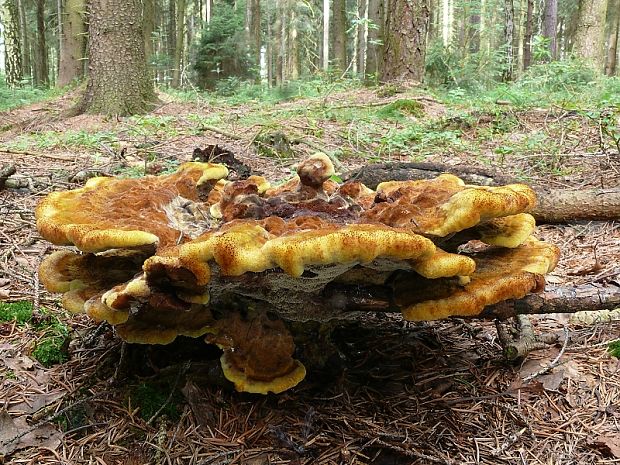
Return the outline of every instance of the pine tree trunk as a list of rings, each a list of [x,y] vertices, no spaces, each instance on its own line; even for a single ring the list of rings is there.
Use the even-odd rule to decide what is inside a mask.
[[[523,48],[523,71],[527,70],[531,64],[531,53],[532,29],[534,0],[527,0],[527,10],[525,24],[525,30]]]
[[[13,88],[20,86],[23,78],[21,42],[20,37],[20,33],[19,14],[16,0],[1,0],[1,6],[0,15],[2,19],[4,37],[5,59],[5,77],[7,86]]]
[[[333,0],[333,36],[334,68],[340,73],[344,72],[347,66],[346,41],[347,43],[346,29],[347,31],[346,22],[345,0]]]
[[[558,10],[558,0],[546,0],[545,5],[544,18],[542,30],[542,36],[548,38],[549,42],[549,49],[550,59],[553,60],[557,59],[557,32]]]
[[[604,36],[606,12],[607,3],[606,0],[580,0],[579,6],[578,19],[575,33],[573,51],[576,55],[588,61],[598,69],[603,69],[605,53],[604,55]]]
[[[86,6],[85,0],[65,0],[64,11],[62,18],[62,28],[59,69],[57,84],[60,87],[66,86],[73,81],[82,78],[84,67],[83,60],[85,49],[85,31],[84,14]]]
[[[467,38],[469,53],[478,53],[480,49],[480,18],[481,14],[480,9],[480,5],[476,2],[475,2],[469,16],[469,23],[467,31]]]
[[[391,0],[386,11],[386,17],[382,63],[380,74],[381,82],[400,81],[413,81],[422,82],[424,77],[426,46],[426,37],[429,15],[428,0]]]
[[[174,58],[176,50],[176,32],[177,28],[176,21],[176,0],[168,0],[167,29],[167,53],[169,62],[169,66],[166,75],[169,85],[172,77]]]
[[[130,115],[146,111],[155,99],[153,85],[147,71],[146,60],[144,52],[144,37],[141,18],[142,8],[140,0],[90,0],[89,52],[89,80],[82,104],[78,107],[78,111],[111,115]]]
[[[24,0],[17,0],[17,4],[19,17],[20,35],[22,54],[22,74],[24,78],[31,76],[31,60],[30,47],[28,39],[27,26],[25,10]]]
[[[609,0],[608,7],[608,14],[610,15],[609,28],[608,48],[605,72],[607,76],[615,76],[616,72],[618,45],[618,39],[620,32],[620,0]]]
[[[175,48],[173,57],[173,71],[171,87],[178,88],[180,84],[181,76],[181,71],[184,48],[185,17],[186,0],[177,0],[176,11],[176,33]]]
[[[513,0],[504,0],[504,11],[505,17],[504,30],[505,48],[503,78],[504,81],[512,81],[514,77],[514,32],[515,28],[514,21],[514,7]]]
[[[381,43],[384,26],[381,13],[382,11],[382,0],[368,0],[368,16],[369,22],[366,46],[366,57],[365,76],[366,80],[377,80],[379,69],[379,64],[381,56]]]
[[[297,26],[297,20],[296,13],[294,8],[290,8],[290,15],[288,32],[287,43],[288,78],[292,80],[298,80],[300,76],[300,63],[299,44]]]
[[[36,60],[36,67],[37,69],[35,85],[45,87],[49,85],[49,72],[46,40],[45,33],[45,0],[36,0],[36,12],[37,34]]]
[[[322,63],[322,67],[324,71],[328,71],[329,67],[329,48],[330,10],[330,5],[329,0],[323,0],[323,28]]]
[[[248,43],[250,46],[251,53],[258,67],[261,62],[261,21],[260,0],[247,0],[249,6],[247,11],[248,15],[247,19],[248,35]]]
[[[154,0],[143,0],[143,9],[142,13],[143,19],[144,31],[145,55],[147,63],[151,63],[151,59],[154,52],[153,41],[153,35],[155,28],[155,4]]]
[[[357,57],[357,72],[362,78],[365,74],[366,56],[366,42],[368,27],[366,21],[357,24]],[[358,0],[358,21],[366,20],[368,17],[368,0]]]

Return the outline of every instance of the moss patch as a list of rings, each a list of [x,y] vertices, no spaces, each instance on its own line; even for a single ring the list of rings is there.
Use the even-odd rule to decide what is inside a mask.
[[[33,307],[31,302],[25,301],[20,301],[16,302],[0,302],[0,322],[12,322],[14,321],[18,324],[25,324],[31,320],[33,312]]]
[[[615,340],[608,345],[608,352],[613,356],[617,358],[620,358],[620,340]]]
[[[380,108],[376,113],[377,116],[383,119],[400,119],[409,116],[420,117],[424,115],[424,106],[416,100],[406,99],[399,99]]]

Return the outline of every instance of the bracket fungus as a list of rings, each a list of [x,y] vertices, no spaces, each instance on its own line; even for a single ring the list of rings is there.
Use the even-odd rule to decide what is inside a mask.
[[[64,293],[63,305],[73,312],[85,312],[96,321],[109,321],[124,340],[135,343],[168,344],[179,335],[201,337],[222,349],[221,363],[224,375],[241,391],[258,393],[281,392],[298,384],[306,374],[294,342],[301,322],[324,322],[355,318],[368,311],[400,311],[407,320],[428,320],[459,316],[476,317],[489,305],[541,290],[545,274],[554,269],[560,253],[556,246],[532,238],[535,222],[527,212],[535,206],[535,193],[521,183],[499,187],[473,186],[448,173],[431,180],[384,182],[375,191],[354,180],[341,184],[331,180],[335,172],[329,157],[319,153],[299,163],[296,177],[274,187],[259,175],[236,181],[226,181],[227,168],[212,163],[185,163],[173,174],[141,179],[92,178],[81,189],[50,194],[37,207],[37,225],[42,236],[57,245],[74,245],[77,251],[64,250],[53,253],[41,265],[41,279],[49,291]]]

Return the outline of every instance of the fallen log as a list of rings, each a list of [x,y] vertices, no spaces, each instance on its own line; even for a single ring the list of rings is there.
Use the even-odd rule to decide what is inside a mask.
[[[582,286],[549,288],[542,293],[530,294],[521,299],[509,300],[493,305],[488,306],[475,318],[486,319],[498,319],[505,320],[519,315],[563,313],[574,313],[582,311],[597,311],[614,309],[620,307],[620,286],[599,286],[588,284]],[[330,285],[326,290],[322,304],[326,306],[337,306],[345,312],[358,312],[369,311],[389,313],[400,312],[400,308],[395,303],[393,294],[388,286],[360,286]]]
[[[538,195],[538,205],[531,213],[539,223],[563,223],[575,221],[611,221],[620,219],[620,188],[600,189],[542,189],[534,187]],[[398,163],[383,163],[370,165],[343,175],[343,180],[353,180],[361,182],[373,189],[381,182],[386,179],[399,181],[410,180],[430,179],[447,172],[453,173],[468,183],[488,186],[519,182],[512,178],[508,177],[494,171],[459,165],[454,166],[432,163]]]

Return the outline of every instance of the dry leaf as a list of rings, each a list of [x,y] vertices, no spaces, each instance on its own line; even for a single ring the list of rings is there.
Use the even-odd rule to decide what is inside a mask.
[[[8,286],[11,282],[11,280],[7,278],[0,278],[0,287],[4,287]]]
[[[0,289],[0,300],[4,299],[8,299],[10,296],[10,290],[6,289]]]
[[[45,424],[38,427],[19,438],[15,439],[17,435],[30,429],[24,417],[12,418],[5,408],[0,411],[0,456],[7,456],[18,450],[32,447],[49,449],[54,450],[61,444],[63,435],[57,428],[49,424]]]
[[[37,394],[29,395],[25,395],[25,400],[9,406],[8,411],[15,414],[33,414],[42,408],[50,405],[65,395],[66,391],[63,390],[50,393]]]
[[[595,438],[591,441],[590,445],[600,451],[604,456],[609,457],[616,458],[620,458],[620,433],[610,433],[605,435],[601,435]]]
[[[548,374],[538,377],[538,379],[542,384],[545,390],[549,391],[553,391],[557,392],[561,384],[564,379],[564,369],[555,370]]]

